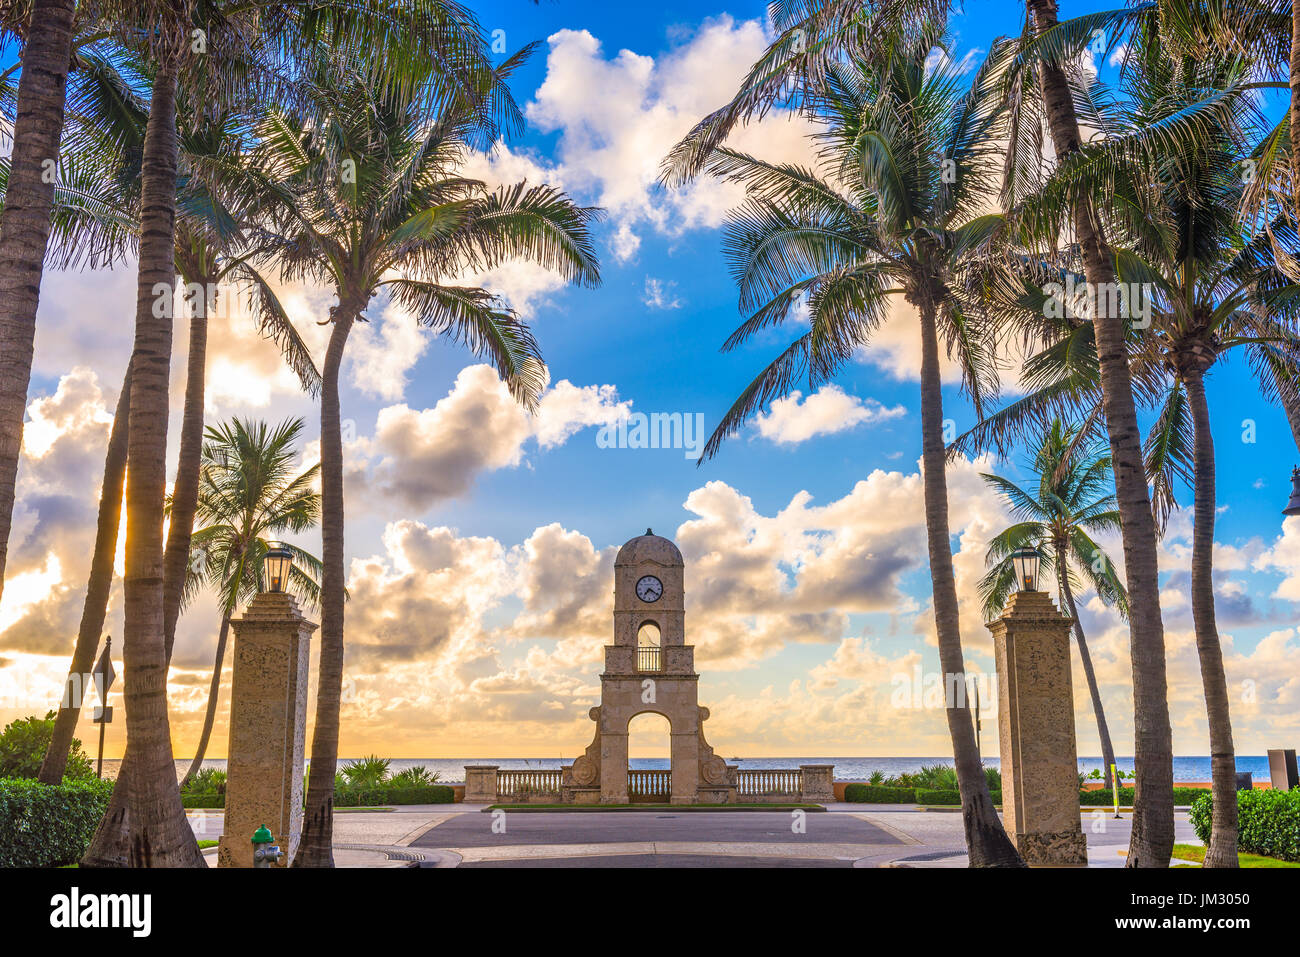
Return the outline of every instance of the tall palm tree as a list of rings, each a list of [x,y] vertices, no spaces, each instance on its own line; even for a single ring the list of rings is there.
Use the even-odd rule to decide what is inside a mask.
[[[203,421],[208,313],[221,288],[233,280],[249,289],[261,332],[276,343],[308,392],[316,392],[320,380],[309,354],[267,281],[248,263],[249,235],[260,198],[271,187],[258,179],[247,161],[246,132],[230,114],[207,119],[198,111],[186,111],[199,119],[200,129],[186,128],[182,135],[174,266],[187,290],[189,338],[185,400],[164,562],[164,639],[169,662],[190,550]],[[58,263],[65,268],[73,263],[106,264],[129,252],[137,218],[140,151],[148,108],[133,95],[125,61],[82,53],[79,61],[65,163],[56,190],[53,219]],[[71,688],[88,669],[103,624],[111,581],[125,460],[116,450],[125,448],[127,415],[115,416],[102,488],[104,495],[116,496],[116,503],[103,501],[86,600],[68,681]],[[78,701],[60,708],[40,778],[48,784],[61,779],[69,743],[79,716]],[[117,97],[94,97],[92,89],[119,91]],[[129,376],[122,387],[124,400],[129,389]]]
[[[1000,616],[1010,593],[1016,588],[1016,575],[1011,555],[1022,546],[1037,549],[1046,570],[1055,572],[1062,604],[1073,619],[1076,640],[1095,715],[1102,752],[1105,785],[1111,788],[1115,756],[1095,673],[1074,596],[1080,575],[1104,603],[1116,605],[1127,615],[1127,594],[1113,562],[1089,533],[1118,530],[1119,517],[1110,483],[1110,459],[1096,448],[1079,445],[1077,428],[1065,425],[1058,417],[1046,429],[1031,462],[1030,473],[1038,478],[1036,484],[1024,490],[1009,478],[987,473],[981,474],[986,483],[1001,495],[1018,521],[991,540],[985,559],[991,568],[980,584],[986,620]]]
[[[31,368],[40,283],[50,230],[54,185],[48,165],[57,161],[63,124],[64,94],[71,53],[75,0],[33,0],[29,17],[23,23],[24,42],[5,207],[0,214],[0,592],[3,586],[17,469]],[[6,33],[22,28],[8,23]]]
[[[269,1],[260,3],[211,3],[192,11],[167,2],[134,14],[125,31],[141,43],[152,70],[152,96],[141,163],[141,233],[135,347],[132,356],[131,423],[128,433],[126,616],[124,630],[128,743],[116,790],[126,789],[127,803],[111,805],[82,863],[201,866],[202,859],[185,818],[174,774],[166,709],[167,609],[162,532],[171,317],[156,306],[159,289],[171,289],[178,173],[177,93],[182,72],[195,89],[203,89],[205,109],[253,96],[295,100],[297,65],[316,48],[367,57],[367,76],[373,79],[401,66],[428,74],[438,67],[432,95],[458,96],[466,83],[484,89],[483,101],[499,102],[500,90],[480,77],[492,75],[477,22],[459,6],[434,0],[397,3],[373,0],[315,5]],[[195,28],[205,41],[195,46]]]
[[[546,376],[533,335],[504,301],[480,288],[452,284],[448,279],[520,256],[557,270],[568,280],[594,286],[600,277],[588,229],[597,211],[576,206],[554,188],[521,184],[493,191],[459,173],[460,164],[492,124],[488,84],[443,102],[431,116],[420,85],[376,83],[349,65],[326,64],[319,70],[313,109],[301,115],[275,110],[260,130],[265,169],[292,190],[265,254],[282,262],[285,276],[332,285],[338,301],[330,310],[331,331],[322,371],[321,469],[323,553],[320,673],[303,836],[293,866],[332,866],[333,785],[336,770],[344,642],[343,462],[340,426],[339,373],[350,331],[374,296],[382,291],[414,313],[420,323],[490,359],[518,401],[533,406]],[[507,76],[524,58],[518,55],[499,68],[492,82]]]
[[[1240,162],[1254,124],[1241,64],[1165,44],[1151,21],[1138,25],[1137,44],[1126,58],[1122,81],[1127,95],[1105,137],[1080,150],[1077,163],[1064,163],[1044,188],[1045,207],[1058,211],[1093,196],[1112,236],[1115,275],[1130,288],[1143,288],[1152,319],[1151,329],[1131,331],[1128,346],[1135,375],[1160,408],[1145,445],[1157,519],[1161,524],[1175,503],[1174,488],[1178,478],[1193,486],[1195,503],[1192,560],[1192,608],[1209,721],[1215,801],[1214,832],[1206,866],[1236,866],[1235,762],[1226,682],[1215,618],[1212,565],[1215,512],[1215,464],[1204,378],[1220,355],[1230,349],[1246,349],[1265,396],[1276,397],[1300,372],[1294,339],[1300,290],[1277,265],[1276,251],[1292,256],[1300,245],[1293,224],[1279,218],[1266,233],[1253,233]],[[1022,408],[1051,406],[1054,396],[1087,396],[1093,403],[1087,420],[1098,421],[1096,358],[1084,326],[1073,326],[1061,342],[1074,341],[1067,349],[1053,347],[1029,363],[1048,384],[1022,401]],[[1201,111],[1193,130],[1174,123],[1199,108],[1206,89],[1220,90],[1224,109]],[[1053,218],[1047,215],[1037,227],[1051,233]],[[1043,196],[1026,201],[1031,211]]]
[[[996,160],[997,103],[988,71],[982,70],[963,92],[959,71],[950,61],[926,64],[942,33],[941,23],[931,23],[927,29],[876,37],[872,62],[827,65],[816,98],[815,115],[822,120],[818,170],[770,164],[724,147],[714,147],[702,167],[715,175],[745,183],[749,198],[728,220],[723,245],[740,289],[740,305],[749,317],[723,345],[732,350],[756,333],[789,318],[797,301],[807,301],[811,326],[755,377],[723,418],[704,450],[707,458],[753,414],[787,391],[806,373],[810,390],[831,377],[860,348],[868,345],[892,298],[900,296],[919,313],[924,499],[936,626],[942,669],[962,686],[964,667],[948,517],[940,369],[940,334],[963,371],[963,386],[979,407],[996,384],[995,370],[986,351],[979,303],[961,295],[966,267],[1003,226],[999,216],[978,216]],[[993,808],[966,701],[949,701],[947,707],[971,866],[1024,866]]]
[[[1126,349],[1127,331],[1124,317],[1108,307],[1100,293],[1116,287],[1117,278],[1107,236],[1093,197],[1081,196],[1070,207],[1069,223],[1086,282],[1100,371],[1100,387],[1113,463],[1130,604],[1130,644],[1135,712],[1135,775],[1138,782],[1127,867],[1167,867],[1173,846],[1172,735],[1168,707],[1164,633],[1160,610],[1156,527],[1149,498],[1131,374]],[[1023,41],[1029,52],[1008,75],[1007,98],[1017,112],[1030,105],[1034,123],[1041,115],[1049,132],[1057,163],[1066,163],[1083,145],[1074,90],[1082,84],[1069,73],[1078,71],[1073,61],[1092,34],[1058,30],[1057,0],[1026,0],[1026,27]]]
[[[208,429],[202,452],[202,470],[196,512],[201,527],[193,533],[194,549],[204,557],[194,584],[206,584],[218,593],[221,613],[213,673],[201,736],[184,782],[195,776],[202,764],[214,721],[230,621],[239,603],[260,591],[264,583],[264,561],[269,539],[286,532],[301,533],[317,525],[320,513],[320,495],[313,489],[319,473],[319,464],[295,473],[296,445],[303,432],[303,419],[289,419],[272,429],[263,422],[234,420]],[[302,549],[290,544],[295,557],[286,589],[315,606],[319,600],[320,560]]]

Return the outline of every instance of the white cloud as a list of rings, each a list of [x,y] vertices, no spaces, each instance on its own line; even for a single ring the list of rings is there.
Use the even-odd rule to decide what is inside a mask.
[[[759,435],[778,444],[796,444],[823,434],[832,434],[847,430],[861,424],[894,418],[907,414],[902,405],[888,408],[874,399],[865,399],[848,394],[837,385],[827,384],[804,400],[802,393],[797,390],[772,402],[769,413],[758,415],[755,424]]]
[[[663,280],[652,277],[646,275],[645,282],[645,292],[642,300],[650,309],[669,310],[680,308],[682,304],[681,300],[673,293],[678,283],[672,280]]]
[[[587,31],[562,30],[550,36],[546,78],[527,107],[528,120],[542,132],[560,132],[557,149],[562,177],[569,188],[589,192],[611,213],[615,228],[613,253],[619,262],[631,260],[640,244],[638,230],[646,226],[671,237],[688,229],[716,226],[743,197],[743,188],[704,177],[684,188],[666,192],[656,185],[662,160],[693,124],[733,96],[745,74],[768,44],[759,21],[738,22],[725,15],[705,22],[686,43],[656,58],[625,49],[606,60],[599,40]],[[812,153],[805,137],[811,126],[783,111],[773,111],[768,117],[734,133],[728,143],[772,161],[808,160]]]
[[[419,511],[468,491],[478,474],[521,464],[527,440],[534,438],[542,449],[558,446],[582,428],[615,420],[626,413],[631,403],[619,402],[615,388],[608,385],[577,387],[565,379],[544,391],[536,414],[531,416],[518,405],[492,367],[479,364],[461,370],[450,392],[431,408],[415,410],[402,403],[381,409],[373,437],[358,439],[358,454],[373,461],[372,475],[358,475],[359,482],[380,498],[395,497],[409,508]]]

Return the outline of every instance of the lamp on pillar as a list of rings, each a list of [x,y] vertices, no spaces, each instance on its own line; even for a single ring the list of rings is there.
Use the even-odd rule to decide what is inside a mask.
[[[285,592],[293,562],[293,552],[283,542],[269,542],[264,557],[264,567],[266,587],[266,591],[273,593]]]
[[[1036,548],[1023,547],[1012,554],[1018,589],[1010,596],[1002,616],[987,625],[993,634],[997,681],[999,738],[1002,779],[1003,822],[1007,833],[1026,862],[1032,865],[1086,865],[1087,847],[1080,820],[1070,647],[1071,617],[1061,614],[1048,594],[1039,588],[1040,554]]]
[[[219,842],[218,867],[266,866],[268,855],[255,856],[255,843],[247,837],[265,826],[282,852],[275,866],[286,866],[297,850],[302,828],[306,714],[310,638],[317,626],[304,618],[293,596],[287,592],[295,551],[280,542],[268,542],[263,557],[262,589],[249,604],[243,616],[229,621],[234,634],[234,657],[231,690],[223,836]]]
[[[1293,486],[1289,502],[1282,512],[1285,516],[1291,516],[1300,515],[1300,467],[1293,468],[1292,479]]]
[[[1037,591],[1039,582],[1040,554],[1036,548],[1022,547],[1012,553],[1011,557],[1017,578],[1018,591]]]

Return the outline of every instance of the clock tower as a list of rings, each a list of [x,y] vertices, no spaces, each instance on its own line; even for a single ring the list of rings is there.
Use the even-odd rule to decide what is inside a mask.
[[[648,530],[645,535],[633,538],[620,549],[614,564],[613,644],[605,646],[605,669],[601,677],[601,703],[589,712],[597,727],[591,746],[564,771],[564,796],[578,803],[626,803],[630,800],[660,800],[676,804],[735,802],[735,774],[705,741],[702,727],[710,712],[698,704],[698,676],[694,668],[693,646],[685,644],[684,603],[684,561],[675,543]],[[632,718],[647,711],[660,714],[670,722],[671,769],[668,781],[658,772],[628,773],[628,725]]]

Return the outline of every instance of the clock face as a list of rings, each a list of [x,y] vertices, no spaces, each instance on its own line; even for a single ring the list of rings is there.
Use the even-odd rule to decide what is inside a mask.
[[[659,579],[652,575],[646,575],[639,579],[634,590],[638,598],[644,602],[653,603],[661,597],[663,592],[663,586]]]

